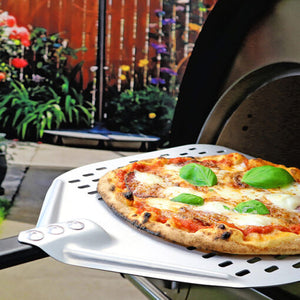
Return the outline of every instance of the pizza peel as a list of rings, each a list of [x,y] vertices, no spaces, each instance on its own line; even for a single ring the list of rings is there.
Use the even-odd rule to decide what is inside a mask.
[[[189,283],[241,288],[252,287],[261,287],[285,284],[298,281],[300,273],[300,255],[294,256],[241,256],[200,252],[167,242],[143,231],[138,230],[116,215],[108,208],[97,192],[97,185],[99,178],[112,169],[124,166],[134,161],[161,156],[169,157],[186,156],[201,156],[230,153],[236,151],[221,146],[196,144],[161,150],[87,165],[67,172],[56,178],[52,183],[46,195],[36,227],[20,233],[18,238],[20,242],[37,246],[53,258],[67,264],[115,272]]]

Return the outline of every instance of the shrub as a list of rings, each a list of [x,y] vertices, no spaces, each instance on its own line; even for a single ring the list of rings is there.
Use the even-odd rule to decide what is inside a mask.
[[[88,126],[92,119],[92,113],[95,109],[92,104],[84,100],[84,94],[81,71],[83,61],[72,68],[67,63],[69,57],[77,58],[76,53],[87,49],[73,49],[69,47],[67,41],[61,38],[59,34],[48,35],[45,28],[35,28],[30,32],[24,27],[18,27],[15,19],[5,12],[0,15],[0,117],[2,121],[0,126],[3,131],[15,134],[22,139],[32,137],[37,139],[42,137],[45,129],[56,129],[64,127]]]
[[[158,137],[165,138],[168,136],[176,102],[175,98],[170,95],[156,86],[146,86],[145,89],[135,91],[127,90],[121,93],[120,95],[113,98],[107,104],[107,127],[112,130],[119,130],[123,132],[134,133],[140,133],[158,136]]]

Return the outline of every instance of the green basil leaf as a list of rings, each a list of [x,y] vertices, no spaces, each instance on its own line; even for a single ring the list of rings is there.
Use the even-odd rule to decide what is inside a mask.
[[[267,189],[272,188],[277,188],[285,186],[293,182],[294,180],[292,176],[285,169],[277,167],[266,165],[268,166],[262,166],[253,168],[246,172],[242,178],[242,182],[254,187]]]
[[[204,199],[202,197],[192,194],[186,193],[182,193],[177,196],[171,199],[171,201],[175,202],[179,202],[192,205],[197,205],[199,206],[204,204]]]
[[[215,174],[210,168],[194,163],[191,163],[184,166],[180,169],[180,174],[179,172],[180,177],[184,179],[190,183],[196,186],[212,186],[216,184],[217,184],[217,178]]]
[[[237,205],[234,209],[236,212],[243,213],[259,214],[262,215],[268,214],[270,213],[266,206],[261,202],[257,200],[250,200],[248,201],[242,202]]]

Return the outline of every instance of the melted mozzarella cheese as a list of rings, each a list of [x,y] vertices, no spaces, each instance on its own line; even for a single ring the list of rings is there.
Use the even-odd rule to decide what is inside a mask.
[[[170,198],[170,199],[175,197],[182,193],[187,193],[196,195],[202,197],[203,199],[206,195],[205,193],[194,190],[195,189],[180,187],[176,186],[172,186],[170,187],[166,187],[163,192],[163,193],[166,198]]]
[[[275,194],[269,194],[265,196],[265,197],[275,205],[281,208],[290,210],[294,210],[298,207],[300,206],[300,195],[293,195],[285,194],[279,193],[281,194],[277,194],[273,193]]]
[[[264,226],[275,224],[277,224],[279,223],[277,219],[263,215],[251,214],[246,214],[232,213],[229,217],[229,221],[233,222],[236,225],[241,225],[241,226],[245,225]]]
[[[156,175],[150,173],[135,171],[135,179],[140,182],[147,185],[162,184],[164,183],[163,179],[160,177]]]
[[[201,206],[196,206],[192,209],[197,210],[198,210],[206,212],[217,213],[222,214],[226,214],[229,212],[228,208],[226,210],[226,206],[227,207],[229,206],[225,203],[220,202],[216,201],[209,201],[211,202],[206,202]]]
[[[147,200],[147,204],[153,207],[164,210],[178,211],[184,204],[183,204],[179,202],[175,202],[169,201],[163,198],[148,198]]]

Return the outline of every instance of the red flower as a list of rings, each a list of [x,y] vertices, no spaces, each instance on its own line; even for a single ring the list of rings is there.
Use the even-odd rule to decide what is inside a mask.
[[[7,15],[6,22],[6,23],[8,27],[12,27],[16,26],[16,20],[14,16],[9,15],[8,17]]]
[[[12,65],[17,68],[23,68],[27,66],[28,64],[28,63],[25,59],[21,58],[16,58],[12,59]]]
[[[12,30],[9,36],[10,39],[16,39],[20,40],[22,44],[26,47],[30,46],[30,34],[27,28],[20,26],[22,27],[15,26]]]
[[[6,74],[4,72],[0,72],[0,81],[4,80],[6,78]]]

